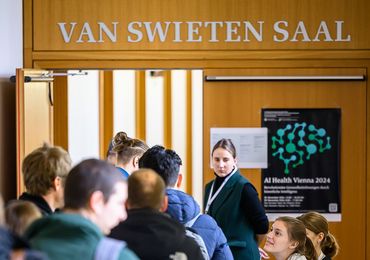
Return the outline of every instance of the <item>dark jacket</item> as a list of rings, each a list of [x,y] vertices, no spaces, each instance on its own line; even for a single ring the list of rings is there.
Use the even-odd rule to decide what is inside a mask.
[[[19,200],[27,201],[31,202],[36,205],[39,209],[42,215],[45,216],[52,214],[53,214],[53,212],[49,205],[41,196],[33,195],[30,194],[26,192],[24,192],[19,198]]]
[[[233,257],[227,242],[225,235],[214,219],[208,215],[200,214],[200,208],[196,201],[189,195],[181,191],[173,189],[167,189],[168,203],[167,213],[173,218],[185,225],[192,223],[191,228],[197,232],[202,238],[207,248],[209,258],[213,260],[226,259],[233,259]]]
[[[235,259],[258,260],[261,258],[260,257],[257,243],[255,239],[255,233],[251,224],[241,203],[243,189],[246,184],[250,184],[248,180],[241,176],[238,170],[227,182],[209,208],[208,214],[211,215],[222,229],[227,239],[232,252]],[[207,202],[213,181],[206,185],[205,198],[205,206]],[[249,200],[259,200],[256,192],[254,197]]]
[[[154,260],[175,259],[174,256],[186,255],[188,259],[196,260],[203,259],[201,252],[195,241],[185,235],[185,228],[179,223],[171,218],[167,215],[151,209],[133,209],[128,211],[128,217],[126,221],[122,222],[116,227],[114,228],[109,236],[116,239],[123,240],[127,243],[128,247],[134,251],[142,260],[149,259]]]

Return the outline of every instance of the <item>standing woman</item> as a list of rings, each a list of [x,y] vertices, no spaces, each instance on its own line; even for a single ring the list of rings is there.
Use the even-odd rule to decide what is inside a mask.
[[[214,218],[223,231],[228,241],[230,248],[235,259],[259,260],[260,256],[258,248],[258,244],[263,240],[268,230],[269,224],[265,211],[258,197],[258,193],[252,184],[240,174],[236,164],[236,149],[230,139],[221,139],[214,146],[211,153],[213,166],[215,175],[215,179],[206,185],[205,196],[205,212]]]
[[[334,236],[329,232],[328,227],[328,223],[325,217],[317,212],[308,212],[298,217],[304,224],[306,228],[306,232],[307,236],[312,242],[315,248],[317,256],[318,256],[317,260],[330,260],[338,254],[339,246]]]
[[[271,230],[267,235],[266,243],[263,249],[274,256],[276,260],[316,260],[316,253],[313,245],[310,239],[306,238],[306,230],[304,224],[299,220],[295,218],[291,217],[284,216],[276,219],[272,225]]]
[[[138,162],[140,158],[148,148],[147,144],[139,139],[132,138],[128,137],[125,132],[118,132],[114,138],[113,143],[113,147],[112,151],[116,153],[116,166],[126,180],[132,172],[139,169]]]

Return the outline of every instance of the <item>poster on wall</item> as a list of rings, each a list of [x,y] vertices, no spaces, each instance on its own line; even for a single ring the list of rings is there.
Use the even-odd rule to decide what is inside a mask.
[[[268,128],[268,167],[262,170],[262,202],[271,221],[279,216],[284,215],[298,216],[307,211],[316,211],[321,213],[330,221],[341,221],[340,182],[340,149],[341,127],[341,109],[262,109],[262,126]]]
[[[210,151],[212,151],[213,147],[220,139],[224,138],[231,139],[235,147],[237,156],[237,164],[239,169],[246,168],[267,168],[267,128],[211,128],[210,133]],[[212,163],[210,166],[212,167]]]

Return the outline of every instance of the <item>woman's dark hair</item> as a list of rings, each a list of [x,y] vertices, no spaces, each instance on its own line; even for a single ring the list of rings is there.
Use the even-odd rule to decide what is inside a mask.
[[[235,160],[236,156],[236,150],[234,145],[231,140],[232,139],[228,139],[222,138],[224,139],[219,140],[214,146],[212,150],[211,155],[212,156],[215,150],[219,148],[222,148],[226,150],[232,155]]]
[[[316,260],[317,258],[315,249],[311,241],[306,235],[306,228],[302,221],[299,220],[295,218],[286,216],[284,216],[276,219],[276,221],[282,221],[286,225],[288,234],[290,240],[298,243],[297,247],[295,249],[294,253],[298,253],[305,256],[308,260]]]
[[[329,257],[334,257],[338,254],[339,248],[339,246],[335,238],[329,231],[328,223],[325,217],[320,214],[317,212],[308,212],[298,217],[298,219],[302,221],[307,229],[308,229],[317,235],[320,233],[323,233],[324,237],[322,241],[321,242],[321,249],[324,254]]]
[[[122,164],[126,164],[135,156],[140,156],[149,148],[146,144],[146,143],[138,139],[128,137],[126,133],[124,132],[120,132],[118,133],[117,133],[112,142],[113,146],[112,151],[116,153],[117,155],[117,162]]]
[[[80,163],[73,168],[72,169],[67,178],[64,192],[65,208],[78,209],[86,208],[90,199],[90,196],[96,191],[102,191],[105,201],[108,201],[110,197],[114,192],[115,184],[119,182],[125,182],[120,173],[115,167],[102,160],[92,159],[88,159]]]

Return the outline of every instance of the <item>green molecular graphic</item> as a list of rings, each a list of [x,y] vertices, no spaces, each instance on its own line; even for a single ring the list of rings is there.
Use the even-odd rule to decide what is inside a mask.
[[[311,124],[307,126],[306,121],[301,123],[294,123],[294,129],[292,124],[288,124],[283,128],[278,129],[275,135],[271,138],[272,143],[271,147],[273,150],[272,156],[277,157],[284,163],[285,167],[284,174],[290,174],[291,172],[290,167],[295,168],[305,163],[303,162],[310,160],[311,156],[317,153],[322,153],[326,150],[331,150],[330,137],[326,135],[326,130],[322,128],[317,128]]]

